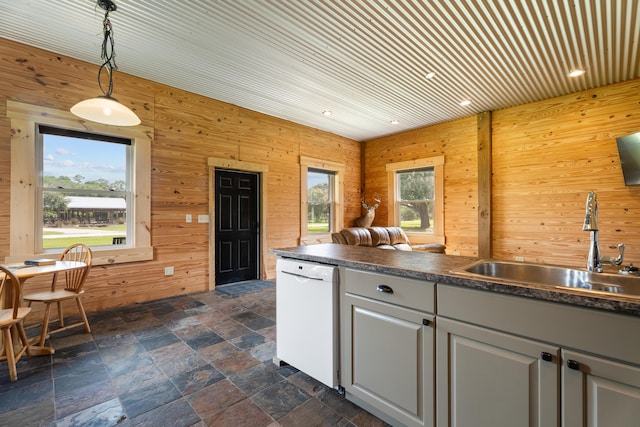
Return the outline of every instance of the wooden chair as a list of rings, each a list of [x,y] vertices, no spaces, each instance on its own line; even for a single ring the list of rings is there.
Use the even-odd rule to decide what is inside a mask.
[[[7,360],[9,367],[11,381],[17,381],[17,373],[16,364],[25,352],[30,356],[29,347],[29,343],[23,325],[23,320],[32,309],[28,307],[20,307],[21,303],[21,290],[20,281],[15,276],[7,267],[0,265],[0,301],[4,301],[4,308],[0,308],[0,329],[2,332],[4,349],[2,355],[0,355],[0,360]],[[12,329],[16,328],[22,344],[22,349],[16,353],[14,347],[12,336]]]
[[[64,250],[60,257],[61,261],[78,261],[86,263],[86,267],[81,269],[72,270],[64,272],[65,276],[65,282],[64,289],[56,289],[58,274],[54,275],[50,291],[34,293],[24,295],[24,300],[28,302],[29,308],[33,302],[41,302],[46,304],[46,305],[39,345],[43,346],[48,335],[64,331],[73,328],[84,325],[86,332],[90,333],[91,331],[85,311],[81,301],[81,296],[84,292],[83,287],[91,267],[92,252],[89,247],[84,244],[78,243],[70,246]],[[61,303],[66,300],[70,300],[75,298],[82,321],[71,325],[65,326],[64,321],[64,316]],[[49,331],[49,324],[56,321],[50,321],[51,304],[57,303],[59,328]]]

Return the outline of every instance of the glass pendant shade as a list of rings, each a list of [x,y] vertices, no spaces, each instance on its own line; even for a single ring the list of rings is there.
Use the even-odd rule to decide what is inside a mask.
[[[122,126],[135,126],[142,122],[135,113],[127,107],[119,103],[116,99],[109,96],[98,96],[98,97],[85,100],[77,103],[70,109],[71,113],[81,118],[91,121],[109,125]]]
[[[70,109],[71,113],[81,118],[91,121],[108,125],[121,126],[135,126],[142,122],[135,113],[127,107],[119,103],[115,98],[111,97],[113,90],[113,71],[118,69],[115,62],[115,57],[113,33],[111,22],[109,18],[110,13],[118,9],[112,0],[97,0],[97,6],[105,10],[103,22],[103,40],[101,48],[101,57],[103,62],[98,71],[98,84],[103,94],[94,98],[85,100],[77,103]],[[108,85],[105,90],[103,86],[101,77],[103,72],[106,72],[108,76]]]

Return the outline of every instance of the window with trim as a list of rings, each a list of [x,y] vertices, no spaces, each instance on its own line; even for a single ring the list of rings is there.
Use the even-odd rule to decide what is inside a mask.
[[[433,234],[434,230],[435,184],[435,179],[434,167],[396,171],[397,196],[396,213],[401,228],[407,232],[417,232]]]
[[[307,197],[308,201],[307,220],[307,234],[320,233],[328,233],[334,231],[332,227],[334,223],[333,218],[335,213],[333,207],[333,193],[335,172],[322,170],[313,168],[309,168],[307,174]]]
[[[389,191],[391,203],[389,207],[389,222],[404,229],[414,243],[444,243],[443,186],[443,176],[444,156],[435,157],[388,164],[386,168],[389,179]]]
[[[88,244],[94,252],[92,263],[96,265],[152,260],[150,195],[151,181],[151,148],[153,129],[145,126],[125,127],[108,126],[79,119],[69,112],[11,101],[7,101],[7,115],[11,120],[11,167],[10,250],[4,262],[17,262],[33,257],[55,257],[67,245],[61,240],[56,243],[49,242],[56,236],[54,226],[66,225],[76,228],[75,242],[84,239],[87,229],[95,230],[94,234],[106,235],[106,239]],[[93,175],[81,167],[78,159],[93,161],[80,152],[88,147],[92,150],[108,149],[119,161],[111,166],[122,171],[117,175]],[[69,165],[75,162],[76,174],[61,173],[54,163],[64,158]],[[63,144],[60,138],[72,140],[81,145]],[[107,153],[102,151],[101,160],[106,160]]]
[[[300,160],[301,166],[301,227],[300,231],[302,244],[325,242],[330,242],[330,234],[343,227],[343,211],[342,207],[344,164],[301,156]]]
[[[132,209],[131,168],[131,155],[132,141],[128,139],[69,130],[38,124],[36,150],[37,168],[40,172],[36,194],[37,208],[36,219],[40,220],[40,226],[36,228],[36,243],[44,252],[62,250],[73,243],[84,243],[93,249],[99,246],[126,245],[132,238],[127,231],[131,229],[128,223]]]

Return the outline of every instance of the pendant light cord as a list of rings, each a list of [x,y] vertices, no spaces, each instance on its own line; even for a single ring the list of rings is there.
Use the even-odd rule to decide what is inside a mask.
[[[98,5],[106,10],[103,21],[103,33],[104,37],[101,49],[101,57],[104,61],[100,67],[98,73],[98,85],[105,97],[111,97],[113,90],[113,82],[112,71],[117,70],[117,66],[115,62],[115,57],[113,31],[109,17],[110,12],[116,9],[116,7],[114,3],[110,1],[99,1]],[[108,75],[108,87],[106,91],[103,88],[101,76],[103,71],[106,71]]]

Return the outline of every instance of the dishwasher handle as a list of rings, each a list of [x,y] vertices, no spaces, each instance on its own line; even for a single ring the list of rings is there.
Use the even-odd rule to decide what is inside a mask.
[[[290,272],[286,271],[281,271],[281,273],[304,279],[312,280],[323,281],[324,279],[316,277],[312,277],[300,274]]]

